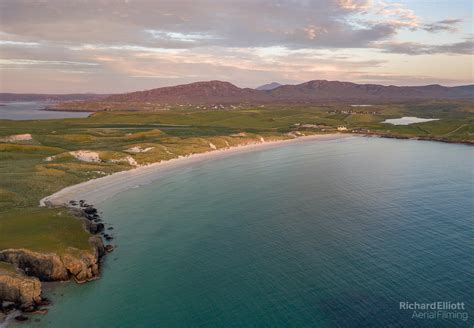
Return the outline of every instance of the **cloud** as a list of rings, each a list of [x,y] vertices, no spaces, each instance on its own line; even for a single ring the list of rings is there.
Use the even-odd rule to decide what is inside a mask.
[[[379,48],[384,52],[399,54],[416,55],[438,54],[465,55],[472,55],[474,52],[474,39],[470,38],[460,42],[447,44],[435,45],[427,45],[419,43],[413,42],[386,42],[375,45]]]
[[[28,47],[35,46],[39,46],[39,43],[35,42],[30,42],[14,41],[4,40],[0,40],[0,46],[24,46]]]
[[[457,29],[457,25],[463,21],[460,19],[444,19],[446,20],[441,20],[436,22],[424,24],[421,28],[426,31],[433,33],[441,32],[446,31],[451,32],[455,32],[459,29]]]
[[[209,79],[225,79],[244,86],[253,86],[275,80],[288,83],[321,78],[327,79],[360,80],[363,74],[384,77],[383,69],[392,56],[448,54],[469,55],[472,50],[472,41],[458,30],[462,25],[459,19],[448,19],[426,22],[406,4],[380,0],[208,0],[155,1],[145,0],[77,0],[73,1],[55,0],[7,0],[0,2],[0,56],[1,60],[0,89],[28,86],[42,90],[46,88],[74,91],[118,92]],[[452,32],[453,43],[436,45],[436,39],[427,39],[427,33],[447,32]]]
[[[374,13],[379,17],[381,17],[388,23],[399,28],[409,28],[414,29],[418,28],[420,22],[420,18],[416,15],[414,11],[407,8],[402,4],[393,2],[378,1],[374,6]]]
[[[226,0],[176,1],[131,1],[123,2],[107,0],[99,1],[79,1],[47,0],[35,2],[24,0],[5,1],[0,4],[2,15],[2,28],[4,32],[24,38],[54,42],[114,44],[137,44],[143,46],[169,48],[190,48],[200,46],[222,46],[239,47],[268,46],[277,44],[293,48],[322,47],[364,47],[369,42],[383,39],[394,34],[394,25],[387,23],[366,21],[363,27],[356,26],[351,20],[355,15],[363,15],[371,9],[371,1],[343,0],[321,0],[317,2],[306,0],[248,1],[236,5],[235,1]],[[394,16],[401,15],[393,11]]]

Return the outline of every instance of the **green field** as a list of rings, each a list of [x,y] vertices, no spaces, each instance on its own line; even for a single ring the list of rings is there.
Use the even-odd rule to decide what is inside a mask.
[[[74,218],[64,209],[56,209],[31,208],[13,210],[0,214],[0,230],[2,234],[0,241],[0,249],[4,249],[11,248],[16,249],[23,248],[46,253],[52,252],[61,255],[68,251],[69,247],[81,250],[88,250],[91,248],[88,242],[89,234],[82,228],[82,224],[78,219]]]
[[[351,131],[374,134],[385,134],[408,137],[442,138],[448,141],[474,141],[474,105],[466,102],[432,102],[393,105],[378,105],[368,108],[356,108],[345,105],[311,106],[242,108],[231,110],[200,110],[191,108],[162,111],[128,112],[98,112],[87,118],[77,119],[19,121],[0,120],[0,139],[17,134],[31,134],[32,140],[0,142],[0,248],[24,247],[32,250],[62,252],[68,247],[87,248],[88,234],[83,231],[79,222],[61,209],[37,208],[40,199],[69,185],[136,167],[133,163],[146,164],[186,155],[261,140],[292,138],[287,133],[298,131],[303,134],[326,133],[335,132],[338,126],[345,126]],[[396,126],[380,123],[387,118],[397,118],[402,116],[414,116],[426,118],[439,118],[439,121],[403,126]],[[75,158],[72,152],[80,150],[97,153],[98,160],[89,162]],[[306,124],[318,127],[301,127]]]

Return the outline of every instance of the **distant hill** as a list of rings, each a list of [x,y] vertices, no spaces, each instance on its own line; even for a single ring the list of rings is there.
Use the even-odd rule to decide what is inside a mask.
[[[255,102],[266,101],[266,95],[260,91],[248,88],[240,88],[228,82],[216,81],[209,81],[207,82],[200,82],[170,87],[166,87],[143,91],[115,95],[105,98],[104,101],[121,102],[155,102],[173,104],[197,104],[220,103],[237,103],[249,101]]]
[[[474,84],[472,85],[467,85],[454,87],[454,89],[462,91],[472,93],[470,94],[474,94]]]
[[[300,103],[345,102],[380,102],[422,100],[455,99],[467,99],[474,100],[474,85],[454,87],[447,87],[439,85],[415,86],[387,86],[375,84],[359,84],[346,82],[319,80],[315,80],[295,85],[284,85],[268,90],[259,90],[247,88],[240,88],[228,82],[214,81],[199,82],[188,84],[115,95],[104,98],[104,102],[153,102],[163,104],[226,104],[249,103]]]
[[[106,97],[110,95],[92,94],[32,94],[10,93],[0,93],[0,102],[21,101],[65,101],[88,100],[98,100]]]
[[[121,94],[108,95],[86,94],[53,95],[31,94],[0,94],[0,101],[52,101],[60,103],[49,106],[50,110],[94,111],[113,110],[135,110],[139,108],[173,105],[235,105],[244,104],[249,105],[272,104],[295,105],[340,103],[353,104],[382,103],[416,101],[433,100],[465,100],[474,101],[474,85],[447,87],[439,85],[413,86],[387,86],[375,84],[359,84],[348,82],[314,80],[295,85],[283,85],[267,90],[260,90],[248,88],[240,88],[228,82],[218,81],[207,81]]]
[[[271,82],[271,83],[260,86],[255,89],[258,90],[272,90],[278,87],[282,86],[283,85],[277,82]]]

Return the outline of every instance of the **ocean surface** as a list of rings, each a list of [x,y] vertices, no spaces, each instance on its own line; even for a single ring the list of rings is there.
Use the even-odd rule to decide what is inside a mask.
[[[32,316],[33,322],[18,327],[344,327],[473,327],[474,311],[474,152],[471,146],[419,141],[355,137],[327,141],[310,141],[212,160],[174,171],[150,184],[124,192],[98,205],[106,222],[113,227],[115,251],[106,258],[101,279],[84,285],[63,282],[47,292],[53,303],[48,314]],[[432,303],[437,301],[464,302],[468,321],[461,318],[413,319],[413,310],[400,309],[400,302]]]
[[[53,119],[68,118],[73,118],[86,117],[91,113],[83,112],[77,112],[55,111],[47,111],[41,110],[51,103],[43,102],[2,102],[0,108],[0,119],[19,120]]]

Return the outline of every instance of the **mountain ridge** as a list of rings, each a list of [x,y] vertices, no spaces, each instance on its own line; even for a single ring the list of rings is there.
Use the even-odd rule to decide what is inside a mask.
[[[436,99],[474,99],[473,89],[474,85],[470,85],[454,87],[447,87],[435,84],[423,86],[396,86],[392,85],[386,86],[378,84],[359,84],[348,82],[321,80],[313,80],[294,85],[282,85],[269,90],[261,90],[246,88],[240,88],[229,82],[212,80],[174,86],[114,95],[104,98],[103,101],[120,102],[157,102],[169,104],[206,104],[257,103],[283,103],[287,102],[291,103],[331,101],[394,101]]]
[[[147,90],[108,95],[100,94],[79,94],[57,95],[0,93],[0,101],[39,100],[97,102],[118,102],[125,103],[144,102],[164,104],[188,104],[192,105],[215,104],[233,104],[248,103],[255,104],[278,103],[308,103],[339,102],[353,102],[366,101],[379,102],[425,100],[462,99],[474,100],[474,84],[451,87],[434,84],[422,86],[402,86],[374,84],[359,84],[351,82],[320,80],[314,80],[292,85],[280,85],[274,88],[264,89],[241,88],[229,82],[216,80],[211,80],[151,89]]]
[[[282,86],[283,85],[277,82],[270,82],[272,83],[265,84],[260,86],[254,89],[263,91],[268,90],[272,90],[278,87]]]

